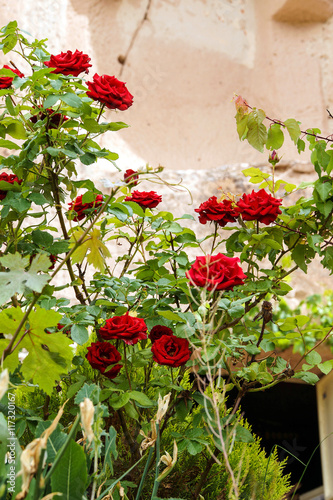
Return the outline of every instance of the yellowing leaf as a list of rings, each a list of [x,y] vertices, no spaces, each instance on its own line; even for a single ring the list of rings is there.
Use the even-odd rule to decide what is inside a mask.
[[[94,267],[102,272],[105,268],[104,262],[106,257],[110,257],[111,255],[108,249],[105,245],[100,238],[100,232],[98,229],[94,228],[86,237],[80,245],[75,251],[72,256],[72,261],[75,265],[75,263],[82,262],[86,256],[88,263],[93,265]],[[71,247],[74,247],[74,242],[78,240],[83,233],[83,232],[80,228],[76,233],[74,237],[71,241]]]

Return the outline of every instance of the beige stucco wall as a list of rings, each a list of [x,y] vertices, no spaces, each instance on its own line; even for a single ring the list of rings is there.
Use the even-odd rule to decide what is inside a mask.
[[[21,27],[38,37],[48,37],[52,53],[75,48],[90,53],[94,66],[92,71],[115,75],[125,81],[134,96],[134,106],[119,117],[131,125],[131,129],[120,132],[115,144],[125,141],[124,148],[132,151],[135,156],[154,165],[161,163],[169,169],[212,168],[228,163],[262,161],[262,156],[238,140],[234,123],[234,108],[231,100],[234,92],[243,95],[251,105],[263,108],[269,116],[285,119],[291,116],[299,119],[305,127],[317,126],[328,134],[332,132],[333,122],[329,121],[326,108],[333,105],[332,84],[332,69],[333,24],[331,0],[1,0],[0,5],[0,17],[2,26],[15,18]],[[284,160],[298,157],[289,141],[284,149]],[[119,63],[119,56],[126,59],[124,65]]]

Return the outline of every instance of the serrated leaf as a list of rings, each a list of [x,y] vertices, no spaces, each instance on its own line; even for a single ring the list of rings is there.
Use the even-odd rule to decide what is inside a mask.
[[[78,95],[77,95],[73,93],[67,93],[60,96],[61,100],[70,106],[74,108],[81,108],[83,103],[82,102]]]
[[[328,360],[323,363],[318,364],[318,368],[326,375],[331,372],[331,371],[333,368],[333,360],[331,359],[332,360]]]
[[[51,277],[47,274],[42,275],[37,273],[41,271],[47,271],[51,264],[48,256],[44,254],[40,254],[34,258],[29,270],[25,269],[29,261],[29,257],[23,257],[17,253],[15,254],[8,254],[0,258],[0,261],[3,266],[9,268],[9,272],[0,272],[0,304],[5,304],[15,293],[23,294],[27,288],[37,292],[41,292],[43,288]]]
[[[308,364],[313,365],[317,365],[321,363],[322,359],[319,353],[313,350],[305,356],[305,359]]]
[[[288,131],[291,138],[294,142],[296,145],[301,133],[301,132],[299,124],[295,119],[287,119],[284,123]]]
[[[25,358],[21,366],[22,373],[26,380],[31,380],[48,394],[51,394],[56,381],[61,379],[62,374],[67,373],[70,368],[73,355],[70,345],[72,341],[59,332],[48,334],[43,330],[57,325],[61,318],[61,314],[52,310],[45,310],[36,305],[36,310],[31,312],[29,316],[29,327],[20,344],[20,348],[25,348],[30,353]]]
[[[0,140],[0,147],[3,148],[12,149],[16,150],[20,149],[20,146],[17,144],[9,140],[1,139]]]
[[[130,399],[132,399],[139,403],[140,405],[145,406],[151,406],[154,404],[144,393],[137,391],[129,391]]]
[[[59,424],[48,438],[47,443],[47,463],[53,463],[56,455],[59,450],[63,445],[67,439],[67,435],[61,431]],[[46,421],[44,422],[39,422],[37,426],[36,431],[35,438],[41,437],[41,434],[53,423],[50,421]]]
[[[110,257],[111,255],[108,249],[105,245],[100,238],[101,233],[97,228],[93,228],[90,233],[86,236],[85,241],[79,245],[72,255],[72,262],[75,263],[82,262],[85,257],[87,258],[87,262],[92,265],[97,269],[103,272],[105,268],[105,263],[104,265],[105,258]],[[75,234],[75,239],[72,237],[70,247],[74,246],[74,242],[78,240],[83,233],[83,230],[79,228]]]
[[[23,125],[19,120],[16,120],[9,124],[6,130],[6,134],[7,134],[16,139],[24,139],[28,136],[27,135],[26,131]]]
[[[267,131],[265,125],[262,123],[265,118],[265,113],[261,110],[254,109],[248,116],[247,126],[248,128],[247,139],[250,145],[262,153],[264,150],[264,146],[267,140]]]
[[[325,182],[319,183],[320,182],[316,183],[315,188],[316,192],[318,193],[322,201],[325,202],[329,196],[330,193],[332,189],[331,183],[329,182]]]
[[[83,449],[84,448],[71,439],[60,461],[54,470],[51,479],[52,491],[63,493],[61,499],[66,500],[81,500],[86,489],[87,475],[87,467],[85,454]]]
[[[81,345],[85,344],[88,340],[89,338],[89,334],[87,328],[82,325],[81,325],[76,324],[72,326],[71,331],[71,337],[73,341],[80,345]]]
[[[87,398],[91,399],[94,404],[98,404],[101,388],[94,384],[89,384],[85,383],[83,387],[80,389],[75,398],[74,402],[78,405],[82,402],[83,402],[85,398]]]
[[[266,148],[272,150],[276,150],[282,147],[282,146],[284,142],[284,135],[282,130],[280,124],[275,123],[268,129],[267,136]]]

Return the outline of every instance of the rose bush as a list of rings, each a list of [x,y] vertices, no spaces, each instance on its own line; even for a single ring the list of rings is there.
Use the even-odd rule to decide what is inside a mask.
[[[156,339],[151,347],[152,352],[154,361],[159,364],[168,366],[175,367],[183,366],[189,359],[191,355],[191,351],[189,348],[189,341],[183,338],[179,338],[173,335],[162,335],[161,337]]]
[[[111,77],[98,77],[90,84],[72,74],[55,73],[43,63],[52,61],[43,40],[30,42],[14,21],[0,30],[0,44],[5,56],[12,50],[24,59],[25,76],[1,91],[0,142],[2,167],[13,173],[4,175],[0,187],[6,194],[0,205],[0,348],[1,362],[0,385],[1,409],[7,408],[15,392],[17,413],[15,469],[15,491],[9,490],[8,474],[12,464],[0,460],[0,491],[13,497],[41,499],[60,493],[69,500],[127,497],[131,500],[158,498],[158,490],[168,476],[162,496],[187,499],[218,498],[280,500],[290,487],[274,454],[267,458],[243,418],[242,397],[295,377],[313,385],[319,380],[313,368],[327,374],[332,370],[333,360],[322,361],[316,348],[332,335],[332,328],[326,324],[315,328],[307,316],[288,313],[273,323],[275,302],[288,297],[290,275],[297,269],[305,272],[317,254],[322,265],[333,272],[333,182],[331,176],[331,139],[301,130],[296,120],[276,121],[266,130],[264,111],[249,108],[245,100],[237,99],[237,131],[260,151],[280,148],[284,128],[289,131],[300,152],[308,140],[318,180],[314,181],[312,195],[293,204],[279,202],[298,188],[276,176],[274,169],[249,168],[243,172],[259,189],[239,199],[237,213],[244,215],[231,227],[224,223],[234,204],[208,199],[197,211],[201,219],[214,220],[214,232],[198,239],[192,213],[180,217],[166,210],[142,210],[157,207],[163,198],[154,191],[133,191],[122,172],[103,196],[93,183],[93,173],[102,158],[118,171],[117,154],[100,145],[100,135],[127,127],[123,122],[113,122],[107,108],[124,110],[132,104],[132,98],[124,84]],[[289,366],[279,353],[282,345],[301,346],[300,361]],[[141,169],[145,182],[162,182],[161,167]],[[7,412],[0,415],[0,434],[6,440],[9,423]],[[89,166],[89,178],[77,178],[76,169],[78,163]],[[53,114],[63,117],[56,129],[50,125]],[[54,269],[50,271],[50,255],[56,259]],[[1,78],[13,75],[5,67]],[[265,229],[250,221],[264,221]],[[16,176],[17,181],[7,182],[8,175]],[[225,396],[233,388],[236,398]],[[36,450],[31,468],[31,449]],[[204,256],[207,243],[212,249]],[[191,228],[183,219],[192,219]]]
[[[68,75],[72,75],[78,77],[80,73],[84,72],[87,73],[89,72],[88,68],[92,66],[90,63],[90,57],[82,52],[77,50],[73,53],[69,50],[66,52],[62,52],[57,55],[51,55],[50,60],[48,61],[44,61],[45,65],[50,68],[53,68],[52,73],[59,74]]]
[[[208,291],[217,290],[232,290],[234,286],[243,285],[247,276],[243,273],[242,269],[239,265],[240,259],[236,257],[234,258],[228,257],[220,253],[214,256],[207,255],[196,258],[189,271],[186,272],[186,276],[190,279],[191,284],[200,287],[205,287]]]
[[[101,338],[105,340],[116,339],[123,340],[126,344],[130,345],[134,345],[140,340],[147,339],[147,327],[144,320],[142,318],[134,317],[127,313],[121,316],[116,316],[107,319],[104,327],[99,328],[99,334]]]
[[[128,109],[133,103],[133,97],[128,90],[124,82],[122,82],[113,76],[95,74],[93,78],[93,82],[87,82],[88,88],[87,95],[94,100],[103,104],[110,109],[117,109],[123,111]]]
[[[244,221],[251,221],[256,220],[267,225],[268,225],[275,221],[278,215],[282,213],[279,207],[282,203],[282,199],[278,199],[272,196],[263,189],[261,189],[257,192],[253,191],[249,194],[243,194],[241,198],[237,203],[236,210],[241,216]]]

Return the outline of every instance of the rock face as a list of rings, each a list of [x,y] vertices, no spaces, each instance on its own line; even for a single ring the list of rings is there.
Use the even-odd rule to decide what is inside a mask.
[[[318,127],[328,136],[333,127],[325,108],[333,110],[332,84],[333,0],[182,0],[51,0],[1,0],[0,7],[2,25],[16,18],[20,27],[36,37],[49,39],[49,50],[54,54],[68,50],[81,50],[90,55],[93,65],[90,71],[90,78],[94,73],[114,75],[125,82],[134,97],[134,104],[127,112],[110,113],[109,119],[126,121],[132,126],[115,134],[109,133],[104,140],[106,145],[120,154],[119,164],[121,168],[137,168],[148,163],[155,167],[159,164],[165,166],[165,174],[171,181],[183,177],[183,183],[192,191],[195,202],[190,208],[184,193],[170,192],[164,196],[182,211],[190,212],[204,200],[219,193],[218,188],[236,193],[245,191],[245,179],[240,175],[241,165],[265,164],[266,158],[238,139],[234,118],[235,111],[231,100],[234,93],[242,95],[251,105],[264,109],[269,116],[283,120],[292,117],[302,122],[302,128]],[[307,152],[299,157],[293,143],[288,138],[281,151],[284,163],[283,178],[292,182],[311,179],[312,168]],[[81,168],[81,175],[97,179],[115,177],[101,165]],[[24,71],[24,62],[18,60],[15,54],[1,57],[4,64],[11,59]],[[307,292],[314,287],[313,278],[304,286],[303,273],[301,285]],[[329,280],[324,279],[319,286],[329,286]]]

